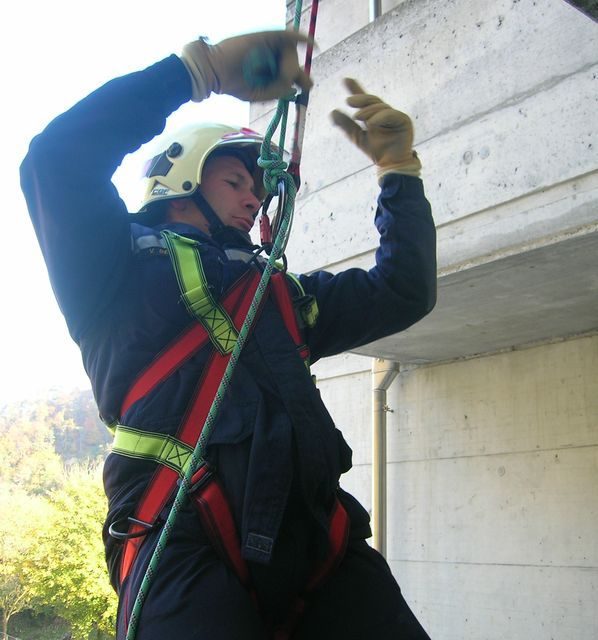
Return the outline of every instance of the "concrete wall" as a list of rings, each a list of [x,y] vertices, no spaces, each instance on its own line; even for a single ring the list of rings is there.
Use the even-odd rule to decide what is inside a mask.
[[[371,222],[377,191],[372,165],[331,126],[327,112],[344,104],[341,78],[349,75],[414,117],[417,148],[424,165],[423,176],[438,226],[439,302],[433,313],[413,328],[361,350],[326,360],[315,367],[323,397],[354,450],[354,468],[342,481],[365,505],[371,505],[371,357],[395,358],[403,370],[389,390],[388,438],[388,559],[411,606],[434,639],[593,640],[598,637],[598,240],[598,25],[562,0],[408,0],[383,2],[384,15],[369,25],[367,0],[321,0],[311,97],[304,146],[303,179],[288,256],[291,271],[370,266],[377,238]],[[253,105],[253,126],[264,129],[272,114],[272,104]]]
[[[441,275],[492,260],[496,256],[552,242],[557,235],[595,231],[598,196],[598,129],[594,121],[598,105],[598,28],[589,18],[561,0],[442,0],[405,0],[372,24],[367,26],[367,1],[322,0],[316,39],[324,43],[313,64],[314,88],[310,97],[304,147],[303,182],[297,209],[301,218],[287,252],[298,270],[322,268],[321,252],[313,250],[322,236],[327,238],[326,264],[332,266],[373,250],[378,238],[367,222],[377,190],[370,160],[348,144],[326,116],[334,108],[343,107],[345,94],[341,81],[344,76],[360,78],[368,89],[413,115],[418,153],[423,161],[427,194],[434,206],[439,235],[439,263]],[[272,114],[272,104],[255,105],[252,115],[255,128],[264,129]]]
[[[410,605],[433,638],[448,640],[550,640],[594,640],[598,633],[598,491],[598,335],[471,359],[403,370],[388,392],[388,559]],[[370,359],[349,354],[332,359],[318,367],[318,386],[335,419],[354,449],[354,467],[343,479],[343,485],[367,505],[371,506],[371,427]]]

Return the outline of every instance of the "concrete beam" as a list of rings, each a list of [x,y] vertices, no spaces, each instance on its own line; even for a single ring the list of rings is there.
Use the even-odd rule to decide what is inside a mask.
[[[595,21],[598,21],[598,0],[564,0]]]

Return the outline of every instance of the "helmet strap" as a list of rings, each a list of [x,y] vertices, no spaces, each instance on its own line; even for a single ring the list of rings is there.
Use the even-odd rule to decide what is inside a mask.
[[[221,245],[239,246],[248,245],[253,246],[249,234],[245,232],[223,224],[219,217],[198,188],[191,197],[200,209],[207,221],[210,235],[213,239]]]
[[[200,209],[207,221],[210,234],[213,236],[223,229],[224,225],[212,207],[208,202],[201,192],[200,187],[193,193],[192,198]]]

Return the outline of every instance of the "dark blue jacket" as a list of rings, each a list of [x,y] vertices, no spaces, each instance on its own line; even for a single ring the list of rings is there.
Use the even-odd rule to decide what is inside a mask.
[[[119,418],[122,424],[163,433],[175,433],[203,369],[208,346],[145,399],[132,406],[125,416],[119,416],[119,407],[134,378],[160,350],[193,321],[184,308],[169,257],[147,248],[156,230],[133,222],[110,179],[123,158],[162,131],[167,116],[191,98],[190,81],[185,67],[174,55],[145,70],[112,80],[50,123],[33,141],[21,168],[23,190],[56,296],[74,341],[79,345],[101,415],[107,422]],[[268,563],[289,495],[300,501],[323,531],[340,475],[351,467],[351,453],[324,406],[274,304],[268,301],[246,346],[210,442],[209,453],[228,492],[241,530],[243,553],[248,560]],[[435,229],[420,179],[396,175],[384,178],[375,218],[381,241],[371,270],[350,269],[335,275],[323,271],[299,277],[306,292],[317,299],[319,320],[306,336],[313,360],[349,350],[409,327],[434,308],[436,287]],[[106,460],[104,475],[109,505],[107,523],[132,513],[156,464],[112,454]],[[193,228],[178,224],[168,228],[201,241],[204,267],[217,298],[248,268],[244,261],[228,259],[222,247]],[[367,514],[355,503],[348,507],[359,535],[367,535]],[[120,546],[105,535],[109,565],[114,570]],[[270,544],[252,545],[256,535]]]

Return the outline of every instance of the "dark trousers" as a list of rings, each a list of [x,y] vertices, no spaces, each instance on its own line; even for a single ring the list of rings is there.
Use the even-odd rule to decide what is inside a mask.
[[[296,601],[286,598],[284,588],[276,589],[275,583],[267,587],[267,570],[260,569],[258,582],[265,586],[257,593],[263,604],[261,614],[248,591],[240,584],[236,576],[215,553],[207,540],[197,533],[196,522],[194,534],[189,536],[191,528],[179,524],[166,548],[142,611],[136,638],[142,640],[271,640],[272,632],[267,623],[263,610],[278,611],[280,620],[287,615],[279,610]],[[384,558],[363,540],[354,540],[349,543],[346,555],[337,570],[316,590],[304,597],[305,607],[292,636],[293,640],[430,640],[409,608]],[[148,539],[143,546],[133,571],[122,591],[119,607],[117,640],[125,640],[125,627],[139,586],[156,539]],[[291,582],[304,573],[299,561],[293,561],[293,553],[285,553],[286,573]],[[285,572],[273,572],[277,583]],[[181,519],[193,521],[193,514],[187,514]]]

